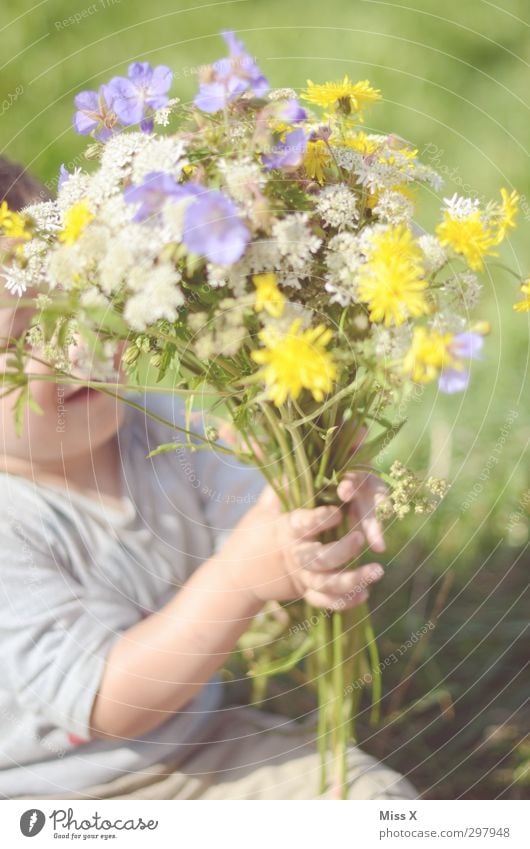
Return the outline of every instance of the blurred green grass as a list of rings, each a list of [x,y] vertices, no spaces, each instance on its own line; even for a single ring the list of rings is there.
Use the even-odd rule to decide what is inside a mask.
[[[236,29],[275,86],[303,87],[308,77],[318,82],[340,77],[367,78],[384,93],[384,102],[367,114],[367,129],[396,133],[412,141],[446,178],[445,196],[464,189],[486,198],[497,197],[500,186],[516,188],[524,198],[519,230],[503,250],[502,261],[524,272],[529,271],[530,171],[528,166],[530,10],[525,0],[492,4],[478,0],[425,0],[414,9],[410,2],[283,0],[239,0],[218,3],[124,0],[50,0],[30,6],[21,0],[3,0],[0,23],[3,51],[0,75],[1,151],[22,162],[52,187],[61,161],[70,166],[80,163],[86,142],[71,131],[74,93],[99,85],[137,59],[168,63],[175,71],[174,93],[187,100],[194,96],[196,67],[222,55],[221,28]],[[444,575],[454,574],[454,583],[425,658],[406,694],[410,705],[438,690],[438,682],[448,675],[446,699],[458,699],[454,711],[429,706],[442,754],[436,760],[440,783],[431,795],[481,794],[490,797],[500,792],[517,797],[522,782],[506,780],[520,768],[506,751],[520,751],[523,725],[513,728],[484,766],[483,730],[516,715],[524,697],[520,682],[504,687],[506,671],[523,665],[525,657],[517,654],[524,617],[513,601],[524,587],[529,516],[527,444],[530,433],[528,316],[513,314],[517,285],[504,270],[492,266],[485,284],[486,302],[477,317],[490,319],[493,329],[483,361],[474,368],[471,389],[463,396],[441,398],[432,386],[408,406],[409,423],[391,449],[403,462],[430,468],[450,478],[453,490],[433,517],[407,521],[389,530],[388,585],[377,594],[376,624],[384,639],[400,643],[426,615]],[[367,747],[393,758],[392,733],[408,736],[406,760],[417,766],[430,731],[411,732],[406,720],[398,729],[368,735]],[[504,684],[494,712],[480,709],[490,692],[492,675]],[[451,773],[462,748],[476,745],[480,753]],[[399,664],[387,674],[387,687],[397,686],[404,669]],[[413,774],[429,794],[429,773],[419,767]],[[434,198],[426,198],[425,223],[432,222],[436,209]],[[395,765],[405,770],[404,752],[395,754]],[[480,676],[487,658],[491,677]],[[411,728],[417,728],[417,713],[412,712]],[[501,619],[509,625],[494,627]]]

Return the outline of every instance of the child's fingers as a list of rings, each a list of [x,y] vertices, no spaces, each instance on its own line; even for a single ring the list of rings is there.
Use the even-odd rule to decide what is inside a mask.
[[[349,474],[340,482],[337,492],[342,500],[349,503],[349,514],[350,520],[354,526],[360,524],[369,545],[375,552],[383,552],[385,548],[382,526],[376,515],[377,504],[384,498],[386,491],[384,485],[372,474],[363,475]]]
[[[305,569],[300,572],[297,576],[308,590],[320,592],[330,595],[338,595],[343,596],[351,594],[358,594],[364,590],[368,590],[369,586],[382,578],[384,571],[380,565],[375,563],[366,565],[354,570],[348,570],[328,572],[315,572]]]
[[[294,554],[298,564],[303,568],[315,571],[322,571],[335,569],[346,564],[360,553],[364,544],[364,536],[361,531],[353,529],[340,539],[329,543],[309,542],[302,543],[296,547]]]
[[[323,506],[311,509],[297,509],[288,514],[288,519],[291,531],[296,540],[306,540],[314,538],[324,531],[337,526],[343,518],[341,508],[336,506]]]
[[[305,600],[314,607],[337,611],[341,611],[353,608],[358,605],[367,600],[369,595],[366,590],[341,596],[334,595],[312,590],[308,590],[304,596]]]

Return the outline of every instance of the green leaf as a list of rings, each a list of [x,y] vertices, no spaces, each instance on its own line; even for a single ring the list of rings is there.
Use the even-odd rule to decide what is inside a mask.
[[[182,448],[186,447],[184,443],[175,441],[175,442],[164,443],[158,446],[154,449],[148,453],[147,458],[150,458],[166,452],[177,450],[178,448]]]
[[[391,442],[399,432],[405,423],[405,420],[398,424],[389,426],[380,434],[376,437],[362,444],[351,457],[351,465],[356,465],[372,461],[383,448]]]
[[[287,657],[271,662],[257,662],[247,674],[252,678],[260,676],[264,676],[268,677],[288,672],[292,669],[310,652],[315,642],[311,636],[307,636],[301,645]]]

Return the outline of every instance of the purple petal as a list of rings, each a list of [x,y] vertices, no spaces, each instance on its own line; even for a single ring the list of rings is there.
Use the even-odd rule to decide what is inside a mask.
[[[201,85],[197,94],[194,99],[194,103],[198,108],[207,113],[214,113],[225,108],[228,99],[225,84],[215,82],[214,83],[204,84]]]
[[[142,119],[144,112],[144,105],[142,99],[138,97],[138,91],[131,81],[123,77],[114,77],[108,85],[112,98],[113,109],[121,122],[126,125],[138,124]]]
[[[303,129],[297,129],[289,133],[283,141],[277,143],[270,154],[265,154],[262,158],[264,166],[267,170],[296,167],[301,164],[307,145],[307,138]]]
[[[89,90],[85,90],[77,94],[74,98],[74,103],[78,110],[83,111],[99,112],[99,103],[98,92]]]
[[[63,163],[60,167],[58,182],[58,190],[60,190],[63,185],[67,182],[71,175],[71,174],[67,169]]]
[[[154,121],[151,117],[150,119],[144,118],[140,123],[140,128],[144,133],[149,134],[153,132],[154,126]]]
[[[93,119],[83,112],[79,111],[74,114],[73,121],[73,126],[76,132],[81,135],[87,135],[98,126],[98,121]]]
[[[151,81],[149,86],[150,92],[156,93],[158,95],[166,95],[172,85],[173,77],[173,72],[168,66],[158,65],[153,69]]]
[[[234,31],[225,30],[227,31],[221,31],[221,35],[225,41],[227,45],[232,56],[236,56],[235,57],[246,54],[246,51],[243,42],[242,42],[236,38]]]
[[[185,213],[184,217],[183,240],[189,251],[221,265],[230,265],[237,261],[243,254],[250,238],[249,230],[239,217],[239,211],[235,204],[219,191],[201,193],[194,202],[190,204]]]
[[[128,69],[128,79],[133,82],[133,84],[140,86],[145,86],[149,85],[153,71],[152,67],[149,62],[133,62]]]
[[[471,332],[465,332],[455,336],[450,346],[451,352],[454,356],[461,358],[467,358],[476,359],[480,358],[480,353],[484,344],[483,336],[477,333]]]
[[[468,387],[470,377],[468,369],[460,369],[446,368],[441,371],[438,383],[439,389],[446,394],[453,394],[464,390]]]
[[[159,212],[166,200],[171,198],[176,199],[186,197],[196,193],[193,187],[179,184],[169,175],[163,172],[150,172],[139,186],[128,186],[123,193],[124,200],[128,203],[140,204],[134,216],[134,221],[143,221]]]
[[[279,103],[278,105],[277,118],[288,123],[299,123],[306,120],[307,116],[306,110],[302,107],[300,105],[297,100],[291,99]]]

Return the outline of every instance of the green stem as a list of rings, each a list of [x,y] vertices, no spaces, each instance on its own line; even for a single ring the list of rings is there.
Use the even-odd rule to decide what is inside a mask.
[[[379,654],[377,646],[377,642],[373,628],[370,612],[367,604],[365,602],[362,606],[364,609],[364,627],[365,641],[369,655],[371,671],[372,705],[370,720],[372,725],[378,724],[380,720],[380,706],[382,691],[382,676],[379,664]]]
[[[293,462],[291,455],[291,448],[288,443],[285,433],[277,419],[268,402],[266,402],[260,406],[282,451],[282,459],[286,470],[288,481],[289,496],[295,507],[301,506],[301,493],[296,466]],[[291,486],[293,491],[291,496]]]
[[[342,614],[335,611],[332,616],[333,652],[333,681],[335,705],[334,717],[335,733],[335,780],[341,798],[346,798],[347,790],[346,774],[347,770],[347,741],[345,733],[347,727],[344,722],[343,712],[344,689],[343,625]]]

